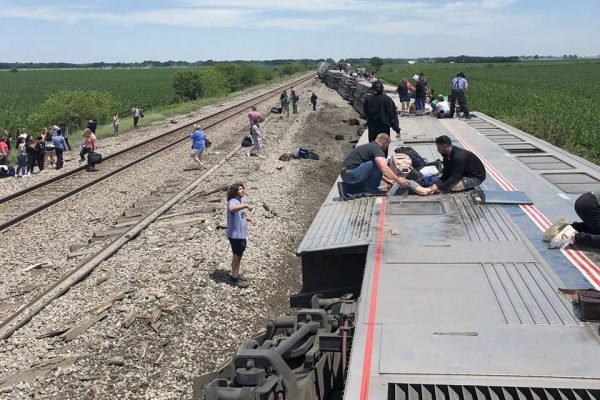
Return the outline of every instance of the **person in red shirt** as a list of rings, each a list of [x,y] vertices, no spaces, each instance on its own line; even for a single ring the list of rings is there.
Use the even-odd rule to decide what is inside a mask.
[[[0,139],[0,164],[8,164],[9,153],[10,154],[7,142],[8,140],[8,136],[5,132]]]

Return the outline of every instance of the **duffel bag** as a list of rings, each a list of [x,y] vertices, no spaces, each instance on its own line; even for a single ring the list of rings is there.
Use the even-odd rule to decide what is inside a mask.
[[[93,164],[93,165],[102,163],[102,156],[101,154],[96,152],[93,152],[88,154],[88,164]]]

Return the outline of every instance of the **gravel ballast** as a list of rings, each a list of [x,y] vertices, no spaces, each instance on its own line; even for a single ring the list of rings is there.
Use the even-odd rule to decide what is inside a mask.
[[[256,157],[248,157],[241,150],[180,203],[168,211],[193,218],[200,217],[204,222],[169,225],[182,217],[165,218],[155,222],[92,273],[87,279],[56,300],[29,323],[0,345],[0,399],[43,398],[71,399],[78,398],[160,399],[191,398],[192,378],[211,371],[232,355],[243,341],[262,329],[268,319],[288,312],[288,296],[301,288],[300,267],[295,250],[338,174],[341,162],[351,146],[347,141],[334,141],[336,133],[351,139],[357,129],[340,121],[357,115],[339,95],[317,82],[312,88],[319,97],[319,107],[314,113],[309,102],[310,92],[302,92],[298,115],[271,115],[263,127],[264,147]],[[54,228],[40,229],[35,236],[35,247],[23,246],[24,236],[37,229],[34,221],[28,221],[7,237],[7,247],[15,249],[13,257],[0,275],[6,283],[0,286],[0,316],[3,304],[16,304],[25,295],[15,295],[15,289],[35,284],[37,280],[58,277],[66,269],[83,261],[83,257],[66,260],[68,245],[85,242],[97,229],[106,229],[120,217],[126,203],[149,197],[151,189],[163,186],[169,181],[192,181],[207,170],[194,170],[187,143],[169,151],[158,159],[150,159],[89,191],[52,208]],[[245,183],[257,225],[251,226],[247,249],[242,262],[242,270],[251,281],[249,289],[239,289],[224,283],[230,267],[231,251],[224,232],[226,200],[224,191],[203,197],[202,193],[235,182]],[[208,168],[234,148],[248,131],[247,120],[244,115],[209,133],[214,144],[205,159]],[[103,317],[69,341],[65,335],[37,338],[46,333],[90,319],[94,315]],[[277,160],[282,153],[295,150],[304,144],[319,154],[319,161],[297,160],[286,162]],[[51,267],[25,272],[21,270],[41,259],[51,261]],[[94,314],[93,309],[122,292],[104,313]],[[129,328],[123,325],[134,316]]]

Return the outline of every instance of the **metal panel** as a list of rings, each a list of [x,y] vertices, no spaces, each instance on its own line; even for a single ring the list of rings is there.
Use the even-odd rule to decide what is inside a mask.
[[[507,324],[579,324],[573,313],[571,304],[557,294],[556,287],[537,263],[486,263],[483,267],[487,277],[506,320]]]
[[[598,361],[599,346],[595,332],[587,326],[571,325],[522,325],[459,323],[434,322],[429,324],[387,323],[382,325],[381,343],[379,355],[379,374],[410,374],[415,375],[453,377],[459,376],[498,377],[512,377],[578,379],[595,380],[600,379],[600,365]]]
[[[351,247],[368,244],[372,239],[372,232],[373,216],[376,200],[373,196],[350,201],[334,202],[330,204],[323,205],[316,216],[297,250],[297,254],[321,250],[330,250]]]
[[[437,201],[403,201],[401,202],[396,202],[390,203],[387,210],[387,214],[392,215],[439,215],[444,213],[443,207],[441,202]]]
[[[543,177],[566,193],[584,193],[588,191],[598,190],[600,186],[600,181],[594,177],[585,173],[577,172],[571,173],[546,173],[541,175]]]
[[[500,144],[500,148],[501,147],[510,153],[544,153],[544,151],[537,147],[529,143],[523,143],[518,143]]]
[[[573,169],[574,167],[553,155],[546,155],[542,156],[521,156],[517,157],[517,159],[527,165],[530,169],[535,170],[550,170],[569,169]]]
[[[406,383],[388,383],[388,400],[596,400],[600,399],[600,390],[588,389],[566,388],[524,387],[489,386],[463,385],[457,385]]]
[[[487,136],[492,142],[499,143],[519,142],[523,142],[524,140],[515,136],[516,135],[507,135],[509,134],[503,135],[496,135],[498,134],[491,135],[491,134]]]

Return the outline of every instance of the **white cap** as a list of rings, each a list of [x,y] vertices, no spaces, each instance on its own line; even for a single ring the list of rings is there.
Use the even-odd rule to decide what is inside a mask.
[[[419,75],[417,74],[416,74],[412,77],[413,81],[414,79],[415,81],[419,79]]]

